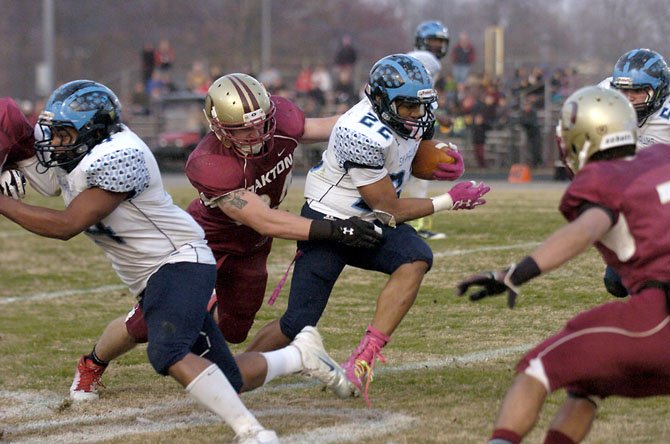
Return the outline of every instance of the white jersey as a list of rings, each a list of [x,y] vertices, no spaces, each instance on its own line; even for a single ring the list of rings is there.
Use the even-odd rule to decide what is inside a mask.
[[[131,196],[123,201],[114,211],[84,233],[102,248],[119,276],[134,295],[140,294],[144,289],[150,276],[164,264],[180,262],[215,263],[214,257],[204,238],[204,232],[189,214],[173,204],[171,196],[164,190],[159,170],[153,155],[147,146],[134,132],[123,126],[122,131],[113,134],[111,138],[95,146],[70,173],[60,168],[55,168],[66,206],[82,191],[94,187],[113,192],[128,192]]]
[[[361,197],[357,187],[373,184],[388,175],[399,196],[410,175],[412,161],[415,155],[420,141],[413,139],[404,139],[379,120],[368,99],[366,97],[339,118],[332,131],[327,149],[323,153],[321,161],[309,171],[306,181],[305,192],[307,203],[314,210],[342,219],[357,216],[369,221],[375,220],[374,214]]]
[[[660,109],[649,116],[645,121],[643,125],[638,128],[638,135],[637,146],[639,150],[658,143],[670,144],[670,96],[668,96]],[[612,77],[608,77],[599,83],[598,87],[611,88]]]

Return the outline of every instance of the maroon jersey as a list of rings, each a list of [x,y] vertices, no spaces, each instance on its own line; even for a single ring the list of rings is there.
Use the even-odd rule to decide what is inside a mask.
[[[33,129],[23,114],[14,100],[10,98],[0,98],[0,169],[5,163],[9,165],[31,157],[35,154],[34,149],[34,140]]]
[[[224,147],[212,132],[206,135],[189,157],[185,168],[186,174],[193,186],[208,198],[224,195],[232,191],[244,188],[259,195],[273,208],[277,208],[285,196],[291,181],[291,174],[293,163],[293,154],[304,132],[305,117],[303,111],[290,101],[274,95],[271,99],[276,107],[276,130],[271,151],[264,157],[246,160],[236,154],[233,149]],[[187,210],[204,229],[209,244],[214,252],[224,252],[238,254],[247,254],[261,249],[271,239],[258,233],[249,227],[239,224],[225,215],[219,208],[208,208],[197,198],[189,206]]]
[[[623,284],[634,294],[647,280],[670,282],[670,158],[670,145],[657,144],[638,152],[634,158],[589,162],[577,175],[564,194],[559,208],[568,221],[576,219],[583,204],[589,202],[612,210],[615,217],[615,224],[606,235],[595,245],[608,265],[612,266],[621,276]]]

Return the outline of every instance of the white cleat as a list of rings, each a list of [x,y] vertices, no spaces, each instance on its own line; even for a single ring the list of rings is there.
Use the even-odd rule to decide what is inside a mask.
[[[323,383],[339,397],[343,399],[349,398],[356,395],[358,392],[356,388],[347,378],[343,370],[327,353],[323,345],[322,339],[316,328],[311,326],[306,326],[302,330],[295,338],[291,344],[299,350],[303,365],[302,374],[316,379]]]
[[[280,442],[276,433],[272,430],[265,429],[261,428],[253,428],[248,431],[240,435],[237,435],[234,442],[237,444],[279,444]]]

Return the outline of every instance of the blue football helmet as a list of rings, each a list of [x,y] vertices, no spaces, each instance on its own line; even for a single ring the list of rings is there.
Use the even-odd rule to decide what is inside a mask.
[[[666,62],[662,56],[656,52],[648,49],[634,49],[621,56],[614,67],[611,83],[612,87],[620,90],[631,89],[646,89],[648,98],[642,103],[634,104],[638,119],[638,124],[642,125],[648,117],[661,107],[670,92],[670,71]]]
[[[437,101],[437,94],[432,85],[432,79],[421,62],[416,58],[403,54],[395,54],[383,58],[375,63],[370,72],[369,79],[365,91],[377,116],[403,138],[420,138],[430,128],[434,125],[435,117],[431,106]],[[407,102],[421,105],[423,114],[419,119],[405,118],[400,116],[397,111],[399,102]]]
[[[60,167],[70,172],[92,148],[120,129],[121,119],[121,106],[117,97],[110,89],[99,83],[88,80],[75,80],[60,86],[52,93],[39,117],[37,125],[35,147],[38,161],[45,168]]]
[[[428,51],[434,54],[439,59],[443,58],[447,53],[450,41],[448,29],[439,21],[425,21],[418,25],[415,35],[415,49]],[[429,39],[435,39],[435,41],[429,41]]]

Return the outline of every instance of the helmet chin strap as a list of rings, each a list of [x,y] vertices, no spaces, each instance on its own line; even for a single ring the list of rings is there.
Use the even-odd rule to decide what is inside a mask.
[[[589,148],[590,148],[591,144],[590,140],[586,140],[584,144],[580,150],[578,156],[578,166],[579,170],[581,170],[585,164],[588,159],[587,157]]]

